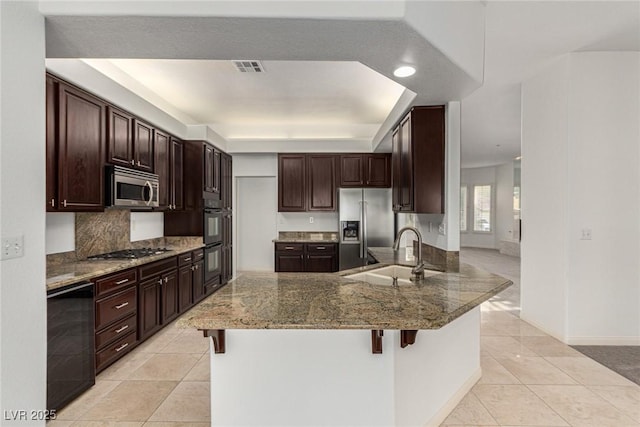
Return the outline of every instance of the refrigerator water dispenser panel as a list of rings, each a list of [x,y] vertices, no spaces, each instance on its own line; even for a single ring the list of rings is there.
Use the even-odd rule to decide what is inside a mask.
[[[342,241],[352,241],[357,242],[359,241],[359,237],[360,221],[341,221]]]

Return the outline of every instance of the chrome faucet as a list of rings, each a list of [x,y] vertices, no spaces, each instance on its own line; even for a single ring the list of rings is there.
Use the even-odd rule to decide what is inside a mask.
[[[400,240],[402,235],[405,231],[413,231],[416,235],[418,239],[418,256],[416,266],[412,268],[411,272],[412,274],[411,281],[418,281],[424,278],[424,271],[425,267],[424,262],[422,256],[422,237],[420,232],[417,228],[409,226],[405,226],[398,231],[396,238],[393,245],[393,250],[396,251],[399,249]]]

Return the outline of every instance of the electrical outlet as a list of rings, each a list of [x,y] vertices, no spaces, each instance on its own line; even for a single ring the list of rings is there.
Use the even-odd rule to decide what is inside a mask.
[[[1,242],[1,246],[0,259],[4,260],[8,259],[17,258],[24,256],[24,240],[23,236],[14,237],[2,238]]]
[[[309,223],[312,224],[314,223],[314,217],[310,216],[309,219]]]
[[[582,229],[581,241],[582,240],[592,240],[592,230],[588,228],[584,228],[586,229]]]
[[[444,235],[446,235],[446,227],[444,223],[440,223],[438,229],[439,234]]]

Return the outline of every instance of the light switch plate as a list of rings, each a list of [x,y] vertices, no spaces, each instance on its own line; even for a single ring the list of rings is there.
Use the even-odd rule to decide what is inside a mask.
[[[24,236],[19,236],[17,237],[4,237],[1,239],[0,254],[0,259],[3,260],[17,258],[24,256]]]

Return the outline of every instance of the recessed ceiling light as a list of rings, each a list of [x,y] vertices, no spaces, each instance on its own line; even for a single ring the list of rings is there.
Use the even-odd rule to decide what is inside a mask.
[[[394,76],[399,77],[408,77],[412,75],[416,72],[415,68],[410,66],[403,66],[399,67],[393,72]]]

